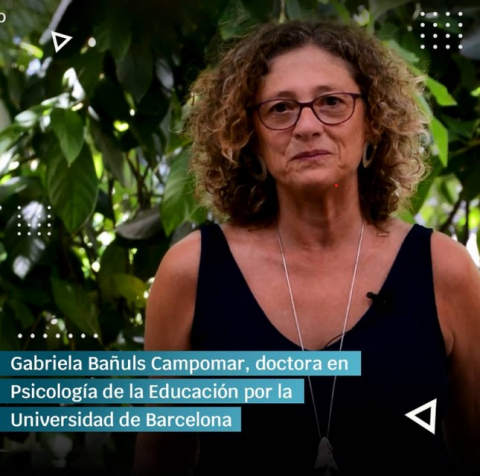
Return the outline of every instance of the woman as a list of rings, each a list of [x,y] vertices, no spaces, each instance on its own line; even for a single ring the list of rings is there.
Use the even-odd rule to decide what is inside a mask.
[[[161,263],[147,305],[145,350],[360,350],[362,354],[362,377],[320,378],[306,380],[304,405],[245,405],[242,409],[242,433],[200,433],[198,447],[192,434],[139,435],[137,446],[137,468],[163,468],[158,474],[180,474],[196,458],[197,474],[293,475],[329,474],[451,474],[447,442],[460,474],[473,474],[478,468],[480,409],[480,275],[465,248],[442,234],[394,218],[425,173],[426,121],[415,100],[423,85],[382,43],[355,26],[321,22],[291,22],[262,26],[226,51],[216,68],[203,73],[193,86],[194,102],[188,125],[193,141],[192,166],[213,209],[225,223],[201,228],[171,248]],[[405,414],[429,402],[433,422],[429,432]]]

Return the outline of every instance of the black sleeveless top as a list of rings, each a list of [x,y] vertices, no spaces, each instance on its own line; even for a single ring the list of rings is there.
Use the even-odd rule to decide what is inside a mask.
[[[432,230],[416,224],[407,235],[381,290],[372,290],[387,300],[376,300],[359,321],[344,337],[343,350],[361,350],[362,377],[337,377],[329,436],[340,476],[365,475],[443,475],[452,474],[442,434],[442,421],[446,411],[449,382],[445,346],[438,320],[434,293],[430,243]],[[241,474],[252,476],[286,475],[299,476],[313,475],[319,439],[308,382],[305,377],[305,404],[248,404],[242,406],[242,433],[200,433],[200,454],[197,475],[203,476]],[[255,299],[234,259],[221,228],[215,224],[201,227],[201,255],[195,313],[192,330],[192,345],[194,350],[209,350],[302,351],[299,347],[280,333],[270,322]],[[332,387],[334,377],[311,377],[322,435],[326,434]],[[436,422],[434,435],[404,415],[409,412],[436,399]],[[429,424],[430,412],[426,411],[417,415]],[[339,350],[338,341],[320,350]]]

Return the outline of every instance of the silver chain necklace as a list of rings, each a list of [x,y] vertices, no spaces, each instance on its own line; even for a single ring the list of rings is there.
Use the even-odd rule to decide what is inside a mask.
[[[307,376],[311,395],[320,443],[318,448],[315,468],[321,471],[326,476],[331,474],[330,469],[338,471],[338,467],[333,456],[333,450],[328,438],[329,437],[332,412],[336,379],[335,374],[332,389],[327,430],[326,436],[322,437],[314,395],[310,377],[311,376]],[[302,351],[305,351],[294,300],[289,277],[281,236],[279,231],[278,222],[276,222],[276,231],[282,258],[293,313],[296,325],[299,340]],[[353,274],[341,338],[339,351],[342,350],[345,333],[349,315],[358,265],[362,245],[364,230],[364,222],[362,222],[362,226],[358,246]]]

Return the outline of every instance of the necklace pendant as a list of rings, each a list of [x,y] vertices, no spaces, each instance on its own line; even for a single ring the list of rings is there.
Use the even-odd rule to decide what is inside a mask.
[[[327,438],[323,437],[320,442],[318,449],[317,457],[315,465],[315,469],[320,470],[319,475],[327,476],[331,476],[337,472],[338,472],[338,467],[334,459],[332,446]]]

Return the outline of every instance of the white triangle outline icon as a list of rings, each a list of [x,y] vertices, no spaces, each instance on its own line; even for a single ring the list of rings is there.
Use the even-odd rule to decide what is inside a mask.
[[[55,52],[57,52],[67,44],[72,38],[72,37],[67,35],[52,31],[51,32],[52,37],[54,44]],[[63,41],[59,44],[58,42],[58,38],[63,38]]]
[[[405,414],[409,418],[413,421],[429,431],[433,434],[435,434],[435,430],[436,412],[437,398]],[[428,409],[431,408],[430,417],[430,421],[428,423],[421,419],[416,416],[418,414]]]

